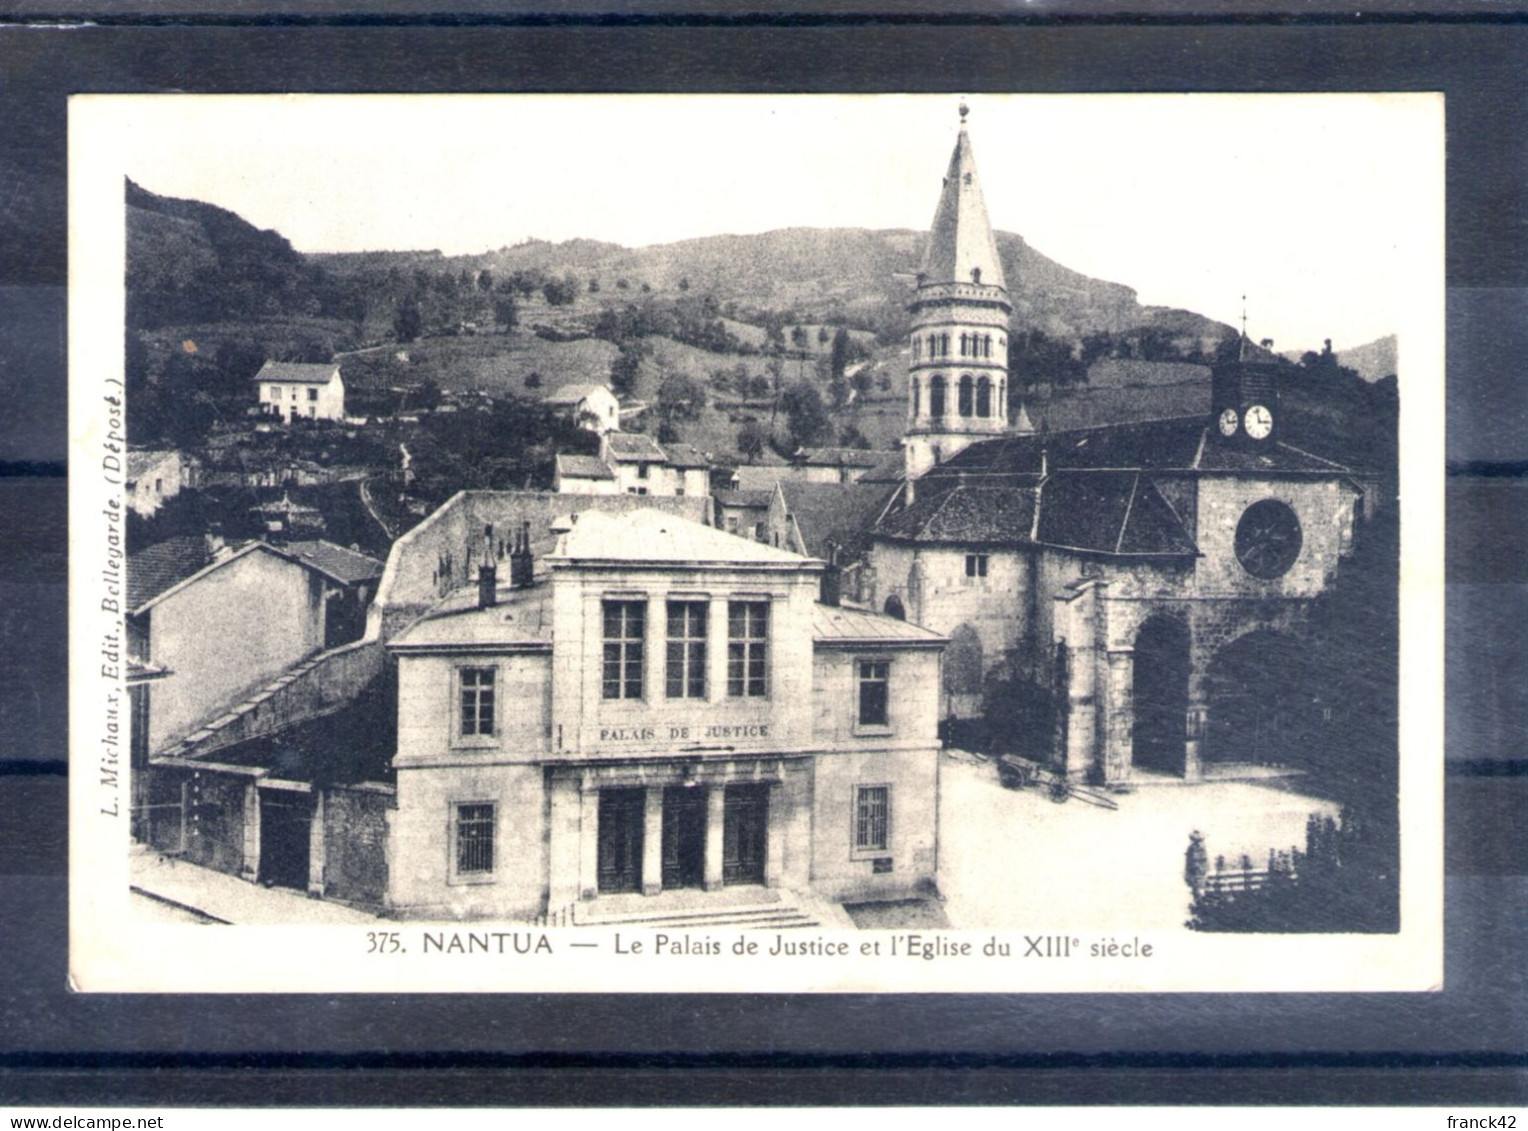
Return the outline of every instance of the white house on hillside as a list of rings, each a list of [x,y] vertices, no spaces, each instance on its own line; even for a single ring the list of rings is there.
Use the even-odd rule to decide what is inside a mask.
[[[620,430],[620,409],[618,400],[607,385],[595,383],[569,383],[559,387],[545,397],[545,404],[569,414],[574,423],[600,434]]]
[[[339,366],[335,364],[312,364],[267,361],[256,375],[259,408],[262,413],[280,416],[286,423],[298,418],[343,420],[345,415],[344,386]]]

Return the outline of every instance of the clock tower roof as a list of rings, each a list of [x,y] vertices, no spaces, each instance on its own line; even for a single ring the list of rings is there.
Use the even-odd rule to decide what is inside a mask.
[[[935,285],[978,282],[987,285],[1006,288],[1003,271],[996,249],[965,120],[966,108],[962,106],[960,130],[950,160],[924,254],[919,285]]]

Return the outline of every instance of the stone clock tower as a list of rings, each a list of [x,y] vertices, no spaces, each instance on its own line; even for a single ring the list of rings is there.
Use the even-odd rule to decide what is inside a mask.
[[[960,105],[960,130],[944,181],[917,282],[917,292],[909,307],[912,317],[908,395],[908,427],[904,437],[905,469],[910,480],[974,442],[1007,431],[1008,351],[1009,320],[1012,309],[989,222],[965,122],[968,107]]]
[[[1251,360],[1244,332],[1240,360],[1215,367],[1212,380],[1211,435],[1221,444],[1252,450],[1272,448],[1279,435],[1281,422],[1276,365]]]

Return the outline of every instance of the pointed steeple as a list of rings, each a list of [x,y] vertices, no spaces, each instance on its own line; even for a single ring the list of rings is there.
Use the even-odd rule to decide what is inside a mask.
[[[968,108],[962,103],[960,131],[951,157],[926,247],[919,280],[921,285],[976,282],[997,287],[1007,287],[992,233],[965,121]]]

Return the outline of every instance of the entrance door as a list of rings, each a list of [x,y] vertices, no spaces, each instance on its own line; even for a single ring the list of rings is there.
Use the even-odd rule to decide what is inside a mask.
[[[641,869],[643,852],[644,808],[645,790],[638,788],[600,789],[598,815],[598,888],[601,893],[635,892],[641,890]]]
[[[1156,615],[1147,620],[1137,635],[1133,671],[1134,722],[1132,747],[1134,764],[1143,769],[1179,776],[1185,774],[1185,749],[1187,702],[1190,661],[1188,632],[1181,622],[1170,616]]]
[[[259,791],[260,803],[260,852],[259,881],[265,884],[307,890],[309,875],[310,832],[313,813],[313,802],[311,794],[263,789]]]
[[[768,785],[740,785],[725,787],[723,878],[725,884],[760,884],[764,883],[767,846]]]
[[[702,886],[704,877],[704,861],[707,819],[707,794],[704,788],[682,787],[667,787],[664,792],[662,835],[662,881],[664,889]]]

